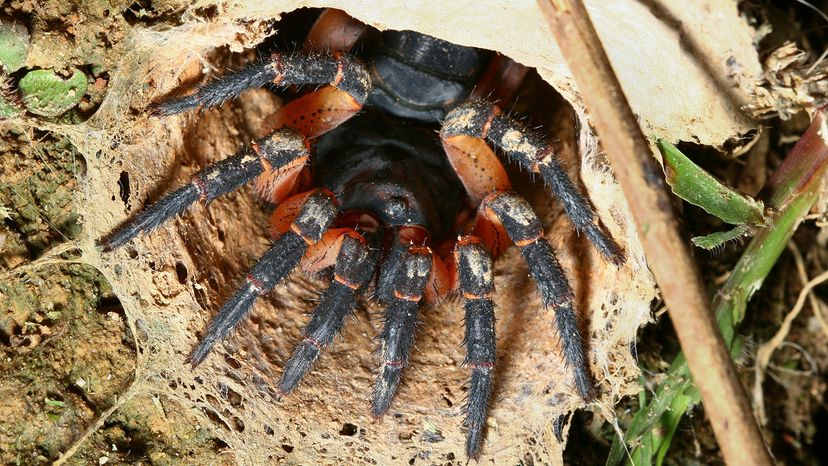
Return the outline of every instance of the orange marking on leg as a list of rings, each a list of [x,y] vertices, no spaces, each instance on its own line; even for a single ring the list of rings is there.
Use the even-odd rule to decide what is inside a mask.
[[[289,229],[301,237],[305,242],[308,246],[310,246],[314,244],[314,243],[313,239],[306,236],[305,235],[302,231],[300,227],[294,223],[291,223]]]
[[[196,189],[199,195],[199,199],[203,202],[207,202],[207,197],[206,184],[204,180],[198,175],[194,175],[191,182]]]
[[[356,114],[362,107],[356,99],[348,93],[331,86],[326,86],[318,90],[294,100],[267,118],[261,127],[264,135],[282,127],[289,127],[298,131],[307,138],[316,137],[336,127]]]
[[[359,289],[359,285],[353,283],[342,277],[338,274],[334,273],[334,280],[343,285],[353,290]]]
[[[516,241],[515,240],[515,244],[519,247],[524,247],[533,243],[543,236],[543,230],[541,230],[540,233],[532,238],[524,239]]]
[[[481,129],[481,133],[480,137],[484,139],[486,138],[490,129],[491,125],[494,120],[500,113],[499,109],[495,106],[492,106],[492,111]]]
[[[471,234],[479,238],[488,250],[494,260],[502,254],[511,242],[507,232],[494,212],[484,204],[479,208]]]
[[[283,67],[282,54],[277,52],[271,55],[271,59],[274,64],[275,69],[277,70],[277,74],[275,78],[271,81],[275,84],[279,84],[284,78]]]
[[[256,189],[261,198],[275,204],[279,204],[285,199],[296,191],[300,174],[308,161],[308,157],[302,157],[296,159],[275,171],[266,160],[261,158],[264,169],[263,173],[258,176],[256,182]]]
[[[400,292],[398,290],[394,290],[394,296],[398,299],[404,300],[412,302],[419,302],[423,296],[419,295],[407,295]]]
[[[505,191],[511,189],[510,181],[502,164],[494,152],[483,139],[465,135],[455,135],[444,138],[442,142],[450,163],[464,186],[475,207],[479,205],[485,196],[493,191]]]
[[[289,230],[294,220],[298,215],[306,200],[314,191],[308,191],[302,193],[296,194],[290,197],[279,205],[269,219],[270,232],[273,238],[277,238]]]
[[[338,52],[334,52],[333,54],[336,61],[337,67],[336,74],[332,82],[330,82],[331,86],[336,86],[341,83],[341,82],[344,77],[344,64],[342,60],[342,54]]]
[[[536,159],[531,168],[534,173],[540,173],[540,163],[541,163],[554,153],[554,149],[550,146],[547,147],[539,151],[536,155]]]
[[[490,293],[476,294],[464,291],[462,295],[464,299],[491,299],[493,295],[494,294]]]
[[[432,265],[429,277],[424,293],[425,302],[429,304],[434,304],[438,302],[440,298],[446,295],[451,289],[451,281],[448,269],[444,260],[433,253],[432,258]]]
[[[350,236],[364,242],[364,238],[358,233],[350,228],[334,228],[325,232],[320,240],[314,244],[308,247],[300,263],[303,270],[309,273],[317,273],[331,266],[335,265],[344,236]]]

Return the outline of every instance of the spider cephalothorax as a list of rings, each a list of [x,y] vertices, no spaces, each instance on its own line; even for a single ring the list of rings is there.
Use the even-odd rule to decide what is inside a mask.
[[[268,59],[199,87],[194,94],[155,106],[155,114],[167,115],[220,104],[246,89],[273,83],[285,86],[307,84],[323,86],[290,102],[265,121],[267,136],[253,142],[250,147],[199,172],[191,182],[148,207],[101,241],[105,249],[114,249],[175,216],[200,199],[207,202],[255,178],[260,196],[278,206],[271,219],[274,244],[259,260],[234,294],[215,315],[189,359],[195,367],[248,313],[254,302],[299,265],[307,272],[331,271],[333,276],[282,375],[277,390],[283,395],[295,389],[325,346],[330,345],[360,296],[370,287],[386,309],[379,369],[370,412],[377,418],[388,410],[411,351],[419,309],[454,291],[462,295],[466,316],[466,363],[471,369],[466,416],[468,457],[479,456],[492,385],[495,349],[492,263],[511,242],[519,247],[545,305],[554,311],[565,358],[582,399],[589,400],[594,396],[573,306],[574,294],[544,235],[542,226],[529,203],[511,190],[510,181],[490,143],[523,168],[540,176],[554,191],[572,221],[608,260],[619,264],[624,258],[615,242],[602,232],[588,203],[563,171],[550,145],[485,99],[474,98],[473,86],[507,97],[523,76],[517,66],[503,58],[412,32],[383,32],[376,47],[364,47],[359,58],[345,52],[274,54]],[[349,50],[359,38],[362,26],[330,9],[311,31],[318,44]],[[326,31],[338,32],[319,44]]]

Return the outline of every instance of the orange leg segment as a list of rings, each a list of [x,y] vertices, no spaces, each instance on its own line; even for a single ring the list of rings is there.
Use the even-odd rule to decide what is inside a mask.
[[[300,212],[305,203],[306,199],[316,191],[309,191],[293,195],[279,205],[269,219],[270,233],[273,238],[277,238],[281,236],[286,232],[291,229],[291,225]]]
[[[352,95],[333,86],[326,86],[318,90],[294,100],[266,119],[261,130],[266,134],[285,126],[295,129],[308,138],[316,137],[334,128],[356,114],[363,107]]]
[[[351,228],[334,228],[327,231],[318,242],[308,248],[301,261],[301,266],[304,271],[311,273],[317,273],[335,264],[345,236],[353,238],[365,243],[364,237]]]
[[[450,163],[460,179],[475,207],[491,192],[497,190],[505,191],[511,189],[511,185],[505,170],[495,153],[483,139],[464,135],[453,135],[442,138],[442,142]]]
[[[331,51],[349,51],[357,41],[364,31],[366,26],[343,11],[338,9],[328,8],[319,17],[308,34],[303,45],[303,50],[324,52]]]

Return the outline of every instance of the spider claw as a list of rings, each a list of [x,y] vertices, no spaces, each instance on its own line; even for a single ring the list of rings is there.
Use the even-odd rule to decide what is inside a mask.
[[[371,409],[372,418],[379,419],[388,411],[401,379],[402,365],[392,366],[387,364],[382,367],[381,373],[376,380]]]
[[[310,369],[312,365],[318,358],[320,354],[320,349],[307,341],[304,341],[296,347],[293,354],[285,366],[280,380],[278,384],[278,388],[281,393],[288,394],[292,392],[299,384]]]

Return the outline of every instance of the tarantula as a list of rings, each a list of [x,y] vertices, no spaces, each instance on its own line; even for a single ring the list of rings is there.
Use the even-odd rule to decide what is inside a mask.
[[[573,372],[576,389],[585,401],[593,399],[593,383],[587,369],[569,283],[546,238],[540,221],[527,201],[511,190],[510,180],[490,144],[550,186],[573,223],[609,261],[620,265],[625,259],[618,245],[601,230],[589,203],[568,178],[549,143],[479,95],[509,96],[515,92],[526,70],[503,57],[410,31],[365,32],[365,26],[337,10],[326,10],[311,29],[309,41],[337,52],[279,54],[198,87],[193,94],[157,104],[152,111],[159,117],[219,105],[247,89],[272,84],[283,86],[309,85],[322,86],[288,103],[266,120],[267,135],[231,157],[203,169],[188,184],[161,198],[101,240],[104,250],[117,249],[141,233],[153,230],[199,200],[207,202],[255,179],[259,195],[277,206],[270,222],[274,243],[250,270],[245,280],[214,316],[188,360],[195,367],[248,314],[254,302],[298,266],[307,272],[332,271],[332,278],[282,374],[277,390],[283,395],[293,391],[354,310],[357,297],[373,286],[374,294],[386,308],[381,340],[381,364],[374,388],[371,412],[376,418],[388,411],[413,344],[419,309],[456,290],[464,299],[466,363],[471,369],[466,418],[468,458],[479,457],[492,387],[495,347],[492,263],[512,241],[519,247],[545,305],[554,311],[566,363]],[[362,38],[360,57],[347,53]],[[374,41],[363,40],[367,34],[380,35]]]

